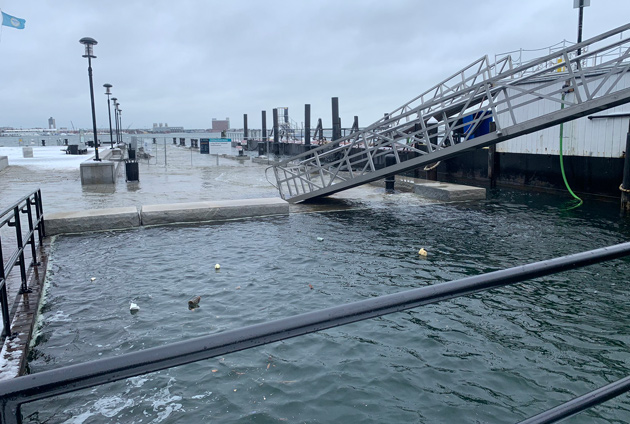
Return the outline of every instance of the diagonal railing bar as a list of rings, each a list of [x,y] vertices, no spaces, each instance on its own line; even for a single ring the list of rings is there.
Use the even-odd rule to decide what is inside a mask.
[[[627,392],[630,391],[630,375],[614,382],[578,397],[542,413],[520,422],[519,424],[551,424],[575,415],[592,407],[596,406]]]
[[[187,364],[276,342],[356,322],[514,284],[525,281],[624,257],[630,255],[630,242],[528,264],[461,279],[363,300],[273,321],[148,349],[38,373],[0,382],[0,421],[4,424],[18,424],[22,423],[21,408],[22,404],[165,369]]]

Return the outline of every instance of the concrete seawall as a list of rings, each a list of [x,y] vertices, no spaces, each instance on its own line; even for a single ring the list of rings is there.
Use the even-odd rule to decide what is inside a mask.
[[[279,198],[259,198],[257,199],[229,200],[222,201],[149,205],[141,206],[139,211],[136,207],[126,207],[55,213],[45,215],[46,232],[48,236],[64,234],[111,230],[119,230],[133,228],[148,225],[161,225],[179,223],[197,223],[275,215],[289,215],[289,203]]]

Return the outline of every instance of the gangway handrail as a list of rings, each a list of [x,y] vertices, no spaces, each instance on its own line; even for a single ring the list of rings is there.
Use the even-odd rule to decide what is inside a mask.
[[[274,167],[277,187],[282,198],[293,203],[327,195],[455,156],[474,149],[491,145],[575,119],[590,113],[630,102],[630,90],[621,79],[630,73],[630,36],[615,41],[609,38],[630,29],[630,23],[582,42],[544,56],[514,68],[507,57],[491,65],[487,56],[483,57],[361,130],[278,163]],[[586,59],[612,51],[620,51],[616,56],[590,68],[583,65]],[[394,164],[383,168],[379,162],[386,153],[384,149],[391,149],[396,158]],[[492,120],[496,126],[496,131],[482,133],[477,131],[486,120]],[[350,171],[350,179],[338,179],[339,171]],[[558,114],[555,104],[564,105],[562,112]],[[539,65],[552,61],[551,65],[538,69]],[[401,158],[398,151],[411,153]],[[578,49],[583,49],[580,55],[574,54]],[[321,184],[310,184],[317,179]]]
[[[18,424],[22,422],[21,409],[22,404],[107,383],[227,354],[384,315],[505,286],[630,255],[630,242],[620,244],[488,273],[332,307],[264,323],[112,357],[41,372],[0,382],[0,422],[4,424]]]
[[[6,226],[15,228],[15,247],[6,263],[3,256],[2,243],[2,236],[0,232],[0,305],[3,323],[1,340],[12,336],[11,325],[12,318],[9,308],[7,280],[14,267],[18,264],[20,269],[21,285],[18,294],[30,293],[27,281],[27,266],[24,253],[26,246],[30,245],[32,262],[33,267],[38,265],[36,247],[38,241],[42,245],[45,234],[45,228],[41,192],[39,188],[21,198],[0,212],[0,231]],[[21,215],[26,215],[26,223],[22,222]],[[23,225],[26,229],[26,234],[23,230]]]

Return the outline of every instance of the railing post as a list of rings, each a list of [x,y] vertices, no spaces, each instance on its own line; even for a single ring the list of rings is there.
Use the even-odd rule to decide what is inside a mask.
[[[40,243],[43,241],[43,237],[47,236],[46,235],[44,217],[43,209],[43,205],[41,191],[42,190],[38,189],[37,192],[36,196],[38,208],[39,228],[39,230],[41,234]]]
[[[8,301],[6,285],[6,277],[4,267],[4,261],[2,252],[2,248],[1,237],[0,240],[0,305],[2,309],[3,324],[4,332],[6,337],[10,337],[12,335],[10,326],[11,322],[9,314]]]
[[[5,424],[21,424],[22,422],[21,405],[12,403],[4,400],[0,406],[0,423]]]
[[[34,229],[32,216],[31,199],[30,195],[26,200],[26,210],[22,210],[22,212],[27,214],[27,217],[30,237],[27,240],[27,244],[31,244],[32,263],[33,267],[40,265],[37,259],[37,255],[35,245],[35,235],[33,231]]]
[[[26,272],[24,254],[23,249],[22,228],[21,230],[20,208],[17,204],[14,209],[14,221],[12,225],[16,228],[16,236],[19,254],[18,259],[20,267],[21,279],[21,286],[20,290],[17,294],[22,294],[30,292],[27,286],[27,277]]]

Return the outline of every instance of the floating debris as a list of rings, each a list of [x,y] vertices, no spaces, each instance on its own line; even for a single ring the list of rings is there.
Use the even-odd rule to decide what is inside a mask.
[[[90,279],[92,282],[96,280],[96,279],[97,278],[93,277]]]
[[[130,308],[129,308],[131,313],[133,314],[137,313],[140,309],[138,305],[136,303],[132,302],[130,304]]]
[[[423,248],[421,248],[418,253],[421,257],[422,256],[426,257],[428,254],[428,252]]]
[[[311,290],[313,290],[314,287],[310,284],[308,285]]]
[[[200,296],[197,296],[188,301],[188,306],[191,310],[199,307],[199,305],[201,298]]]
[[[317,241],[321,242],[322,241],[325,239],[321,237],[317,237]]]
[[[217,263],[214,268],[216,269],[214,270],[218,270],[222,267],[219,266],[221,265]]]

